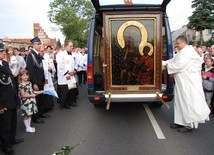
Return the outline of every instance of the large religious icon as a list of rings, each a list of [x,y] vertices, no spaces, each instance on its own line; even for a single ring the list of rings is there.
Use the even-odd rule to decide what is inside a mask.
[[[112,28],[113,37],[112,40],[112,85],[154,85],[154,20],[150,19],[135,21],[132,20],[128,21],[112,21],[112,27],[116,28],[115,32]]]

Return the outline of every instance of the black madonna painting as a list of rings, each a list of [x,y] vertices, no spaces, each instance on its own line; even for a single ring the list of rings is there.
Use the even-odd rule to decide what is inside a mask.
[[[154,81],[155,69],[154,70],[155,62],[155,30],[156,32],[155,26],[155,22],[154,18],[141,18],[137,20],[125,19],[127,20],[111,20],[111,56],[112,62],[111,66],[112,66],[111,72],[112,76],[112,85],[154,85]]]

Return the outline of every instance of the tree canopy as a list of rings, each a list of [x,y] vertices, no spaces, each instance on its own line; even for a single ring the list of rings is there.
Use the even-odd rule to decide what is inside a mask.
[[[90,21],[90,19],[92,12],[93,8],[91,2],[87,0],[53,0],[50,4],[50,10],[48,13],[49,21],[57,25],[58,25],[61,31],[65,37],[65,41],[70,40],[72,40],[75,46],[83,47],[87,45],[88,33]]]
[[[200,38],[201,42],[203,42],[202,31],[206,29],[214,29],[214,1],[212,0],[193,0],[192,3],[192,8],[196,8],[195,9],[192,16],[188,17],[189,21],[188,25],[186,26],[190,29],[192,29],[200,32]]]

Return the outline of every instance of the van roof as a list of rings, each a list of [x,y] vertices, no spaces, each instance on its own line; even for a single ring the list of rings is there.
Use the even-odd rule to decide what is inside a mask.
[[[136,10],[144,8],[158,8],[162,10],[164,12],[166,11],[166,7],[171,0],[91,0],[92,3],[94,7],[97,11],[117,10],[131,10],[136,9]]]

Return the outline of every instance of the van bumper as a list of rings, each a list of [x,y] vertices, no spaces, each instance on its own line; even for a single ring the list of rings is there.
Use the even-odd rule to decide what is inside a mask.
[[[155,93],[150,93],[152,94],[105,94],[89,95],[88,97],[90,102],[97,104],[101,103],[106,102],[110,99],[111,102],[156,102],[160,101]],[[171,101],[173,98],[173,94],[169,94],[159,93],[159,96],[163,98],[164,101]]]
[[[108,100],[110,95],[111,101],[112,102],[150,102],[159,101],[159,100],[156,96],[156,94],[114,94],[108,95],[110,94],[104,94],[104,95],[107,101]],[[162,94],[160,94],[160,97],[162,97]]]

